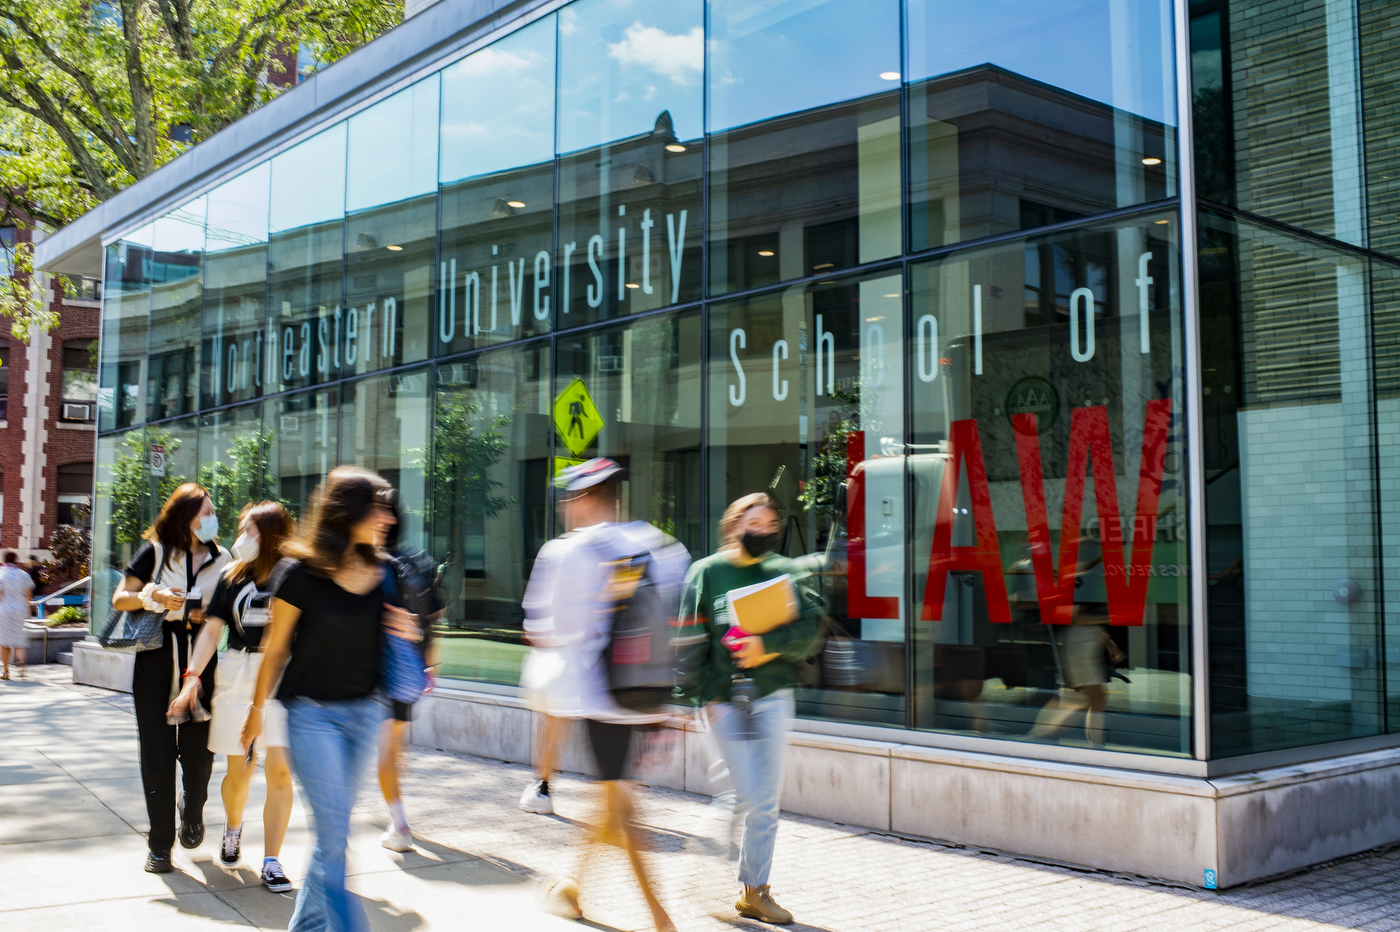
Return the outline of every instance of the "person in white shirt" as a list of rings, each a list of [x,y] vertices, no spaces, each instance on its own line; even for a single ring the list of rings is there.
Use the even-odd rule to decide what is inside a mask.
[[[636,727],[668,719],[667,713],[642,713],[620,707],[610,691],[602,655],[611,640],[611,613],[602,596],[609,573],[603,562],[649,549],[647,529],[655,533],[652,544],[665,537],[643,522],[621,524],[620,482],[627,472],[611,459],[597,458],[562,471],[556,480],[562,514],[570,533],[542,547],[523,602],[530,626],[532,643],[558,653],[557,668],[545,691],[547,714],[560,719],[583,720],[603,787],[604,816],[584,854],[579,873],[581,879],[595,842],[619,842],[627,853],[658,932],[673,932],[675,928],[660,902],[641,857],[642,840],[635,824],[635,802],[625,773]],[[574,918],[580,918],[578,880],[565,878],[552,884],[545,894]]]

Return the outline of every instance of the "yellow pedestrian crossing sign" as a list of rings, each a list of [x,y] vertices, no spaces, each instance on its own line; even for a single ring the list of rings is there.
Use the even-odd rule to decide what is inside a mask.
[[[605,422],[593,402],[582,380],[576,378],[557,396],[553,408],[554,420],[559,437],[570,452],[576,457],[581,456],[604,426]]]

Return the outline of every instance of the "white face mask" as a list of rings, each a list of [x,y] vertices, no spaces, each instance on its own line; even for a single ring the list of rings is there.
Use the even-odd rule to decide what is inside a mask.
[[[217,535],[219,527],[217,516],[213,515],[208,515],[201,518],[199,528],[193,532],[195,537],[202,542],[206,543],[213,539]]]
[[[230,548],[230,552],[235,559],[247,563],[251,562],[259,555],[259,540],[244,533],[239,536]]]

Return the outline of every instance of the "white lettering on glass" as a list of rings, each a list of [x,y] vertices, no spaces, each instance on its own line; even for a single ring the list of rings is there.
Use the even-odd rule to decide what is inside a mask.
[[[1140,254],[1138,261],[1138,276],[1134,282],[1138,289],[1139,305],[1139,319],[1140,353],[1145,354],[1150,353],[1149,324],[1149,315],[1150,299],[1149,288],[1155,280],[1148,275],[1148,264],[1152,257],[1151,251]]]
[[[562,312],[567,314],[570,310],[570,278],[571,266],[570,257],[577,247],[576,241],[564,245],[563,269],[562,306]]]
[[[675,215],[667,213],[667,221],[671,274],[671,294],[670,303],[677,304],[684,244],[684,240],[688,210],[681,210],[679,214],[679,224],[675,224]]]
[[[317,336],[318,350],[316,360],[316,367],[318,372],[324,374],[328,372],[329,366],[327,339],[327,318],[323,316],[317,319]],[[321,307],[317,309],[323,312],[325,308]]]
[[[862,359],[866,361],[866,378],[873,386],[882,386],[885,366],[883,351],[884,341],[884,333],[882,325],[876,323],[867,328],[866,337],[866,344],[862,351]]]
[[[589,307],[596,308],[600,306],[603,300],[603,280],[602,273],[597,263],[597,259],[604,257],[605,243],[601,235],[595,234],[587,242],[587,262],[596,284],[588,284],[586,294],[587,303]]]
[[[440,263],[439,298],[439,336],[442,343],[450,343],[455,335],[455,258],[451,262],[451,276],[449,280],[448,265],[446,261]]]
[[[515,260],[508,260],[507,267],[507,274],[511,312],[511,320],[512,326],[519,326],[522,312],[524,285],[525,260],[522,256],[518,262],[518,271]]]
[[[1070,346],[1072,358],[1079,362],[1087,362],[1093,358],[1095,350],[1095,303],[1093,293],[1088,287],[1081,287],[1071,292],[1070,309]],[[1082,311],[1085,317],[1084,330],[1084,349],[1080,349],[1080,330],[1079,317]]]
[[[784,379],[780,380],[780,369],[779,358],[785,359],[789,357],[788,343],[784,340],[779,340],[774,343],[773,352],[772,393],[775,401],[784,401],[788,395],[789,385],[788,380]]]
[[[262,351],[263,335],[260,328],[256,335],[257,341],[256,359],[258,363],[255,369],[255,383],[257,387],[262,387]]]
[[[737,407],[742,406],[746,397],[746,379],[737,350],[741,348],[746,348],[746,335],[744,330],[737,328],[731,331],[729,346],[730,355],[738,381],[736,394],[736,386],[731,383],[728,387],[728,394],[730,405]]]
[[[816,384],[816,392],[818,396],[825,394],[829,395],[834,392],[834,359],[835,355],[834,344],[834,336],[832,332],[823,330],[823,315],[817,313],[816,318],[815,364]],[[827,370],[824,393],[823,389],[822,369],[824,350],[827,364]]]
[[[342,309],[338,304],[334,310],[334,329],[333,352],[334,364],[338,369],[340,365],[340,351],[341,323]]]
[[[939,371],[938,330],[937,319],[932,315],[924,315],[919,318],[916,329],[917,367],[920,380],[927,383],[936,380]],[[926,329],[929,334],[926,342],[925,333]]]
[[[974,374],[979,375],[983,374],[982,337],[982,315],[981,284],[974,285],[973,298],[974,359]]]
[[[227,356],[227,391],[231,393],[236,390],[236,369],[238,357],[238,348],[236,343],[230,343]]]
[[[650,278],[650,232],[655,223],[650,217],[651,212],[648,207],[644,212],[642,221],[639,225],[643,235],[642,256],[642,278],[641,289],[644,294],[651,295],[654,291]]]
[[[480,319],[481,313],[481,278],[479,272],[471,272],[463,277],[464,285],[463,289],[464,303],[464,334],[472,335],[481,333]]]
[[[547,320],[551,303],[548,295],[542,295],[542,290],[550,286],[550,256],[548,251],[542,250],[536,254],[534,266],[534,296],[533,313],[536,320]]]
[[[367,366],[371,358],[374,345],[372,336],[374,316],[377,306],[376,301],[370,301],[366,308],[366,325],[367,343],[365,355],[365,361]]]
[[[357,308],[350,307],[347,314],[346,331],[346,365],[353,367],[358,357],[358,319],[359,313]]]
[[[620,224],[617,233],[618,244],[617,267],[617,300],[619,304],[626,299],[626,227]],[[625,216],[626,209],[625,205],[618,205],[618,216]]]
[[[384,300],[382,324],[383,330],[383,355],[392,361],[396,351],[396,343],[397,307],[396,298],[387,296]]]

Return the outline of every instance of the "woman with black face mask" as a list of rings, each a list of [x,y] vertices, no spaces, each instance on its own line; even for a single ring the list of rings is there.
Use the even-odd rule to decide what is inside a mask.
[[[727,508],[720,522],[721,550],[691,565],[682,597],[680,643],[690,645],[680,666],[688,675],[686,694],[703,709],[734,786],[736,806],[734,818],[744,820],[739,863],[740,895],[734,907],[745,917],[780,924],[792,922],[792,915],[772,899],[769,882],[777,832],[788,735],[794,715],[793,688],[799,681],[797,662],[816,652],[821,610],[820,598],[806,588],[792,561],[775,553],[780,541],[781,523],[777,504],[766,492],[741,497]],[[730,594],[790,574],[797,601],[771,617],[732,618],[729,607]],[[764,629],[762,634],[751,633],[743,624]]]

